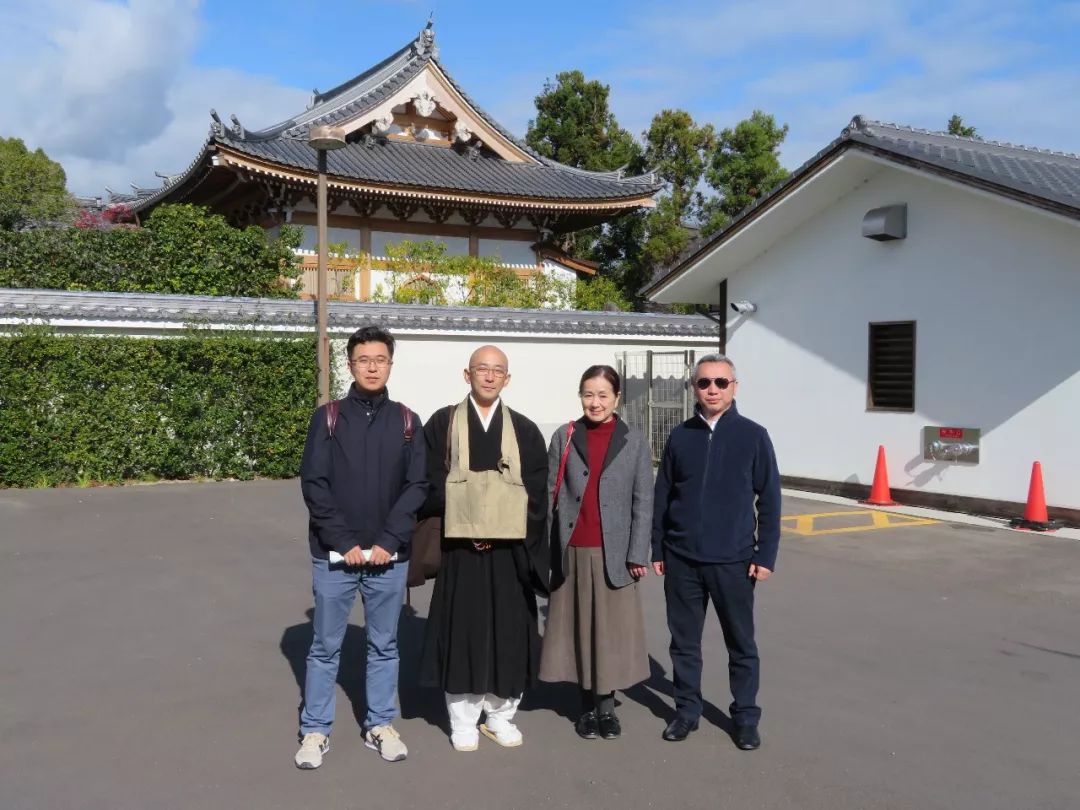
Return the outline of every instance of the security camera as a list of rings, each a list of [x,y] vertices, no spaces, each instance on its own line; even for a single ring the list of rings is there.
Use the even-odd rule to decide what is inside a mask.
[[[749,301],[737,301],[731,303],[730,306],[733,311],[740,314],[748,314],[756,312],[758,308],[756,304]]]

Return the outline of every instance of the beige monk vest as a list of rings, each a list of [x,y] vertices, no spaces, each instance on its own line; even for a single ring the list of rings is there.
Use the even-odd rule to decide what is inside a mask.
[[[468,412],[471,405],[467,397],[453,412],[450,434],[450,466],[446,481],[446,506],[444,522],[445,537],[492,540],[523,540],[526,536],[528,496],[522,479],[519,446],[509,409],[502,403],[501,457],[498,470],[470,471],[469,430]]]

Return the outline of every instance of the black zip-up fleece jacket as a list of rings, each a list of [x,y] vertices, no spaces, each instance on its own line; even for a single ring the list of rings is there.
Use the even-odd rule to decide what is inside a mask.
[[[363,549],[378,545],[391,554],[407,557],[415,524],[415,515],[427,496],[426,449],[420,418],[412,412],[412,440],[406,443],[404,414],[401,405],[389,399],[385,391],[372,397],[353,386],[341,403],[332,438],[328,432],[325,406],[318,407],[311,418],[300,471],[302,493],[309,511],[309,543],[312,556],[325,559],[331,549],[343,554],[358,544]]]
[[[779,546],[781,497],[779,472],[771,440],[765,428],[739,414],[734,401],[712,430],[698,413],[671,431],[655,483],[652,560],[662,560],[664,547],[690,560],[707,563],[753,562],[774,571]]]

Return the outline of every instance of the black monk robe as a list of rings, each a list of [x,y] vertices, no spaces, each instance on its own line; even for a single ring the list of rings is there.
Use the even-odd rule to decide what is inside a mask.
[[[443,538],[441,565],[434,586],[426,629],[421,678],[423,684],[454,694],[490,694],[505,698],[517,697],[535,681],[541,655],[535,591],[545,592],[548,578],[549,553],[546,532],[547,454],[543,437],[533,422],[513,410],[509,411],[518,442],[522,477],[529,498],[526,540],[493,540],[491,550],[477,551],[470,540]],[[448,429],[455,406],[449,406],[434,413],[423,429],[428,450],[429,494],[419,516],[444,515]],[[471,402],[468,409],[470,467],[473,471],[496,470],[500,456],[503,425],[502,407],[498,407],[486,432]]]

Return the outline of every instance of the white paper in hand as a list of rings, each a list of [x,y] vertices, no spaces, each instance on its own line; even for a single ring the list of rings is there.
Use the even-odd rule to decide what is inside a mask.
[[[328,556],[330,565],[341,564],[345,562],[343,555],[334,550],[330,550]],[[361,549],[361,554],[366,562],[370,562],[372,550],[370,549]],[[390,558],[390,562],[396,562],[398,559],[398,554],[395,552]]]

